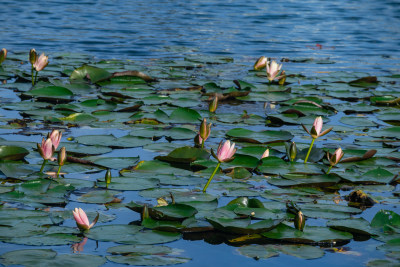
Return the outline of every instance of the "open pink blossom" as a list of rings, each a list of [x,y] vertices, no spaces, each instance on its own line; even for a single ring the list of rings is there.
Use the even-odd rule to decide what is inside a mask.
[[[329,153],[328,156],[328,160],[330,161],[330,165],[333,166],[334,166],[340,162],[340,161],[344,155],[344,153],[340,147],[339,147],[334,153],[330,159],[329,157]]]
[[[322,117],[320,116],[315,119],[312,127],[310,131],[303,125],[302,126],[305,131],[309,134],[310,134],[313,139],[323,136],[328,133],[334,128],[332,127],[322,132],[323,122]]]
[[[52,132],[48,134],[48,138],[50,138],[51,139],[55,150],[57,149],[61,140],[62,134],[62,132],[57,130],[52,130]]]
[[[271,61],[273,62],[267,62],[266,66],[267,72],[267,77],[269,81],[272,81],[279,78],[278,75],[281,69],[282,65],[283,64],[277,64],[276,61]]]
[[[99,217],[99,213],[90,225],[87,215],[81,208],[75,208],[74,212],[73,210],[73,215],[77,225],[80,230],[88,230],[94,226],[96,224]]]
[[[44,69],[48,64],[49,63],[48,60],[48,56],[45,56],[45,55],[43,52],[36,60],[34,64],[33,63],[33,67],[34,67],[36,71],[40,71]]]
[[[40,154],[44,160],[55,160],[55,158],[52,158],[53,152],[54,154],[55,149],[53,145],[52,141],[49,137],[48,139],[43,138],[42,141],[41,145],[37,143],[37,147]]]
[[[220,143],[217,150],[217,154],[214,153],[213,150],[211,151],[213,156],[221,163],[224,162],[228,162],[233,160],[234,159],[233,155],[235,154],[237,149],[235,149],[235,143],[232,142],[232,145],[228,139],[224,144]]]

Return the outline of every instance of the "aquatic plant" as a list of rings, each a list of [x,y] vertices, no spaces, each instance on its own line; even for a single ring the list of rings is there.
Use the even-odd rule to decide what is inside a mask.
[[[235,143],[232,142],[232,145],[229,140],[222,144],[222,140],[220,143],[217,150],[217,154],[216,155],[212,149],[211,148],[211,152],[214,158],[218,160],[218,163],[212,174],[203,189],[204,194],[205,193],[210,183],[220,166],[222,162],[229,162],[231,161],[235,158],[233,157],[237,150],[237,147],[235,150]]]
[[[282,64],[277,64],[277,62],[273,60],[274,61],[269,62],[269,60],[266,64],[267,79],[271,82],[276,79],[278,79],[280,78],[279,73],[282,67]]]
[[[76,222],[77,227],[82,231],[88,230],[94,226],[97,222],[99,217],[99,212],[96,217],[93,221],[94,222],[90,223],[86,214],[84,210],[80,208],[75,208],[73,212],[73,215]]]
[[[7,56],[7,49],[3,48],[0,52],[0,65],[3,63]]]
[[[309,134],[311,135],[312,139],[309,149],[305,158],[304,163],[308,163],[307,162],[309,156],[315,140],[319,137],[321,137],[325,135],[330,132],[333,128],[333,127],[330,128],[322,132],[323,122],[323,120],[321,116],[320,116],[315,119],[312,127],[310,131],[302,124],[303,129]]]
[[[334,154],[330,157],[328,152],[327,157],[330,163],[330,166],[327,172],[326,172],[328,175],[332,167],[339,163],[342,158],[344,155],[344,153],[340,147],[339,148],[335,150]]]

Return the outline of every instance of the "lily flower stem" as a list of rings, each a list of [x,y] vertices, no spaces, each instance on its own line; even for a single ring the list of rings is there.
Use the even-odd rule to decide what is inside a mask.
[[[41,167],[40,172],[42,172],[46,163],[47,163],[47,160],[44,160]]]
[[[315,140],[315,138],[313,138],[308,151],[306,157],[304,161],[304,163],[307,163],[308,158],[310,154],[312,148]]]
[[[330,171],[333,166],[331,164],[327,172],[325,173],[328,174],[329,174]]]
[[[31,75],[32,81],[32,85],[33,87],[35,82],[34,79],[34,68],[32,64],[31,69]]]
[[[203,193],[205,193],[211,181],[219,168],[221,164],[220,162],[219,162],[216,167],[209,179],[207,183],[206,184],[203,189]]]
[[[205,148],[204,147],[205,140],[203,138],[202,141],[201,148]]]
[[[57,172],[56,176],[59,177],[59,176],[61,169],[62,166],[60,165]]]
[[[38,71],[36,71],[35,78],[35,84],[37,81],[38,75]]]

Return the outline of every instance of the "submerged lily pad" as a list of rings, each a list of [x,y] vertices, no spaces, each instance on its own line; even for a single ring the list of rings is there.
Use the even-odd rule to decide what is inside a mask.
[[[131,265],[152,266],[158,266],[180,264],[185,263],[191,260],[190,258],[185,258],[177,256],[183,252],[180,250],[164,246],[140,245],[121,245],[119,246],[111,247],[107,249],[107,252],[113,254],[113,256],[106,256],[108,260],[118,263]]]

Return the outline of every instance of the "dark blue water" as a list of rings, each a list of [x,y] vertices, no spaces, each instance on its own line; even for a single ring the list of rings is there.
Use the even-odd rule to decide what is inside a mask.
[[[176,58],[193,54],[227,56],[249,64],[262,55],[277,58],[310,58],[329,59],[335,64],[323,65],[307,64],[307,68],[315,70],[339,70],[390,73],[400,73],[400,1],[379,0],[375,1],[362,0],[358,1],[339,0],[333,1],[312,0],[292,1],[210,1],[154,1],[150,0],[132,1],[31,1],[0,1],[0,50],[3,46],[12,52],[27,51],[32,48],[50,55],[61,52],[76,52],[92,55],[98,58],[138,59],[155,58]],[[181,240],[171,244],[171,247],[185,249],[184,255],[194,259],[184,266],[258,266],[268,264],[272,266],[298,265],[309,266],[363,266],[370,258],[383,258],[385,254],[375,249],[379,242],[372,240],[362,242],[353,241],[348,245],[363,256],[326,254],[322,259],[307,261],[284,255],[265,261],[258,261],[241,256],[233,246],[206,244],[202,241],[190,241]],[[85,248],[85,253],[103,255],[107,245],[103,241],[97,249],[95,241],[89,240]],[[0,252],[20,249],[26,247],[1,243]],[[70,253],[71,249],[67,246],[50,247],[62,253]],[[373,209],[368,219],[379,210],[380,206]],[[72,227],[74,223],[70,220],[65,224]],[[300,64],[294,71],[303,71]],[[122,217],[126,223],[133,219]],[[109,261],[106,266],[115,265]],[[68,206],[71,210],[76,203]],[[316,44],[323,45],[321,50]]]
[[[329,58],[336,62],[336,68],[367,70],[398,71],[400,54],[400,1],[392,0],[372,1],[368,0],[354,1],[341,0],[333,1],[306,0],[300,1],[218,1],[214,0],[202,1],[154,1],[150,0],[126,1],[14,1],[1,1],[0,32],[0,45],[12,51],[28,50],[32,48],[49,53],[62,51],[86,53],[101,58],[126,58],[133,59],[146,58],[175,57],[194,53],[210,55],[226,55],[238,59],[245,57],[257,57],[261,55],[280,58],[312,57]],[[322,45],[322,49],[315,49],[317,44]]]

